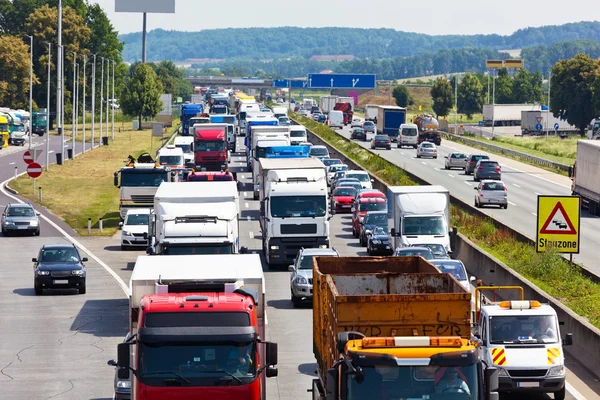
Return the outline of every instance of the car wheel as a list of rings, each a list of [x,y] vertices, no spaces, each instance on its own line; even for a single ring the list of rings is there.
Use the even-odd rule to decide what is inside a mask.
[[[421,158],[421,156],[417,154],[416,158]]]
[[[87,281],[83,280],[79,287],[79,294],[86,294],[86,282]]]
[[[508,207],[508,204],[506,204],[502,207],[505,209],[509,208]]]
[[[449,168],[446,164],[444,168],[444,169],[448,170]]]
[[[34,287],[35,295],[42,295],[43,293],[43,288],[39,285],[34,283]]]
[[[292,304],[294,308],[298,308],[300,306],[301,302],[299,298],[293,295],[293,293],[292,292],[291,297]]]
[[[434,159],[437,159],[437,156],[435,156]]]
[[[40,232],[39,228],[36,232],[35,230],[35,236],[40,236]]]
[[[565,398],[566,393],[565,391],[565,387],[564,387],[559,391],[554,393],[554,399],[557,400],[564,400]]]
[[[120,247],[121,251],[126,251],[127,249],[127,247],[125,245],[121,244]]]
[[[476,208],[480,208],[479,204],[477,200],[474,200],[474,205]]]

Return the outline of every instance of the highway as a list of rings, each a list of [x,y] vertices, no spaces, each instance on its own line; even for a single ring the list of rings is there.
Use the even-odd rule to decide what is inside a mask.
[[[119,251],[119,234],[112,238],[79,237],[70,229],[45,221],[41,237],[13,237],[0,239],[0,252],[6,255],[3,264],[3,278],[0,282],[0,305],[3,311],[1,321],[3,332],[0,348],[0,382],[3,390],[0,398],[36,400],[54,399],[61,400],[107,400],[111,398],[114,369],[106,365],[107,360],[116,357],[116,346],[127,332],[128,301],[122,286],[127,284],[137,256],[144,251]],[[270,271],[265,267],[269,340],[277,342],[279,346],[279,377],[267,379],[268,400],[291,400],[312,398],[308,392],[316,365],[312,351],[312,310],[310,305],[297,309],[292,308],[289,290],[289,271]],[[88,256],[88,290],[86,295],[66,293],[47,294],[42,297],[34,296],[31,258],[35,257],[40,246],[49,243],[63,243],[74,240],[84,248],[83,256]],[[243,191],[240,197],[241,212],[240,244],[249,247],[251,252],[260,252],[261,245],[258,221],[258,202],[253,200],[251,191]],[[331,220],[331,244],[344,256],[367,254],[352,236],[349,215],[338,214]],[[571,387],[567,399],[590,399],[599,398],[593,391],[600,392],[593,378],[581,371],[581,367],[568,360],[568,381]],[[249,187],[250,174],[241,170],[246,160],[242,152],[232,156],[232,168]],[[551,399],[546,395],[521,397],[529,399]],[[10,200],[3,192],[0,201],[5,203]],[[243,141],[239,139],[239,148],[243,148]],[[9,177],[0,175],[2,181]]]

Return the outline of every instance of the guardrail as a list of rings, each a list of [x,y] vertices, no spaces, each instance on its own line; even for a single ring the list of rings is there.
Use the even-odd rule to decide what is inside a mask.
[[[481,141],[458,135],[449,133],[444,133],[444,135],[447,139],[465,144],[473,147],[477,146],[482,147],[492,152],[507,155],[513,158],[533,164],[555,169],[564,172],[568,173],[571,167],[571,166],[555,162],[539,157],[531,155],[518,151],[495,145]]]

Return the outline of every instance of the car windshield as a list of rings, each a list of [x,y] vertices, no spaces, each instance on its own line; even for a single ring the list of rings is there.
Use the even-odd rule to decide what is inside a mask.
[[[479,156],[475,155],[477,156],[472,156],[471,159],[473,162],[476,162],[482,159],[489,159],[489,157],[487,156]]]
[[[345,175],[346,178],[352,179],[356,179],[360,181],[361,182],[368,182],[369,180],[369,175],[365,173],[352,173],[350,172]]]
[[[412,217],[406,217],[403,219],[402,232],[405,235],[446,235],[445,223],[442,216],[431,216],[425,217],[416,216]]]
[[[341,160],[337,159],[327,159],[322,161],[325,166],[331,166],[337,164],[342,164]]]
[[[430,250],[424,250],[416,249],[405,248],[401,249],[397,249],[395,255],[398,256],[420,256],[428,260],[432,260],[434,258],[433,255]]]
[[[31,217],[35,216],[35,214],[34,210],[30,207],[9,207],[7,210],[6,215],[10,217]]]
[[[388,136],[384,135],[376,135],[374,138],[374,140],[383,141],[388,141],[390,140]]]
[[[387,224],[388,219],[387,218],[387,214],[381,214],[377,213],[379,214],[367,214],[364,221],[364,225],[378,225]]]
[[[415,128],[402,128],[402,135],[405,136],[417,136],[417,129]]]
[[[446,257],[447,253],[443,245],[439,244],[421,244],[418,246],[422,247],[426,247],[429,248],[434,255],[434,256],[439,257]]]
[[[183,158],[180,156],[172,155],[174,156],[159,156],[158,159],[159,164],[163,165],[172,166],[178,166],[183,165]]]
[[[369,121],[367,121],[363,123],[363,126],[367,127],[368,126],[372,126],[374,125],[373,122]]]
[[[60,262],[71,262],[75,263],[79,262],[79,257],[77,251],[73,248],[61,248],[43,249],[39,261],[43,263]]]
[[[280,123],[286,123],[290,122],[289,118],[285,117],[280,117],[279,120]]]
[[[328,156],[329,154],[327,148],[321,147],[311,147],[310,154],[312,156]]]
[[[23,125],[13,125],[13,132],[25,132],[25,126]]]
[[[457,280],[467,280],[465,269],[461,262],[457,261],[445,262],[437,262],[434,260],[431,262],[443,273],[449,273],[453,275]]]
[[[378,225],[374,227],[373,231],[373,235],[387,235],[387,225],[385,226],[380,226]]]
[[[271,216],[277,218],[304,217],[321,217],[325,216],[327,209],[326,200],[326,196],[280,196],[270,197],[270,202]]]
[[[504,184],[500,182],[487,182],[482,185],[482,190],[499,191],[504,191],[505,189]]]
[[[555,316],[549,315],[512,315],[510,316],[491,316],[489,326],[490,343],[494,344],[515,343],[556,343],[559,341],[557,325]]]
[[[497,162],[481,161],[479,164],[480,167],[493,169],[499,166],[499,165]]]
[[[225,142],[220,140],[218,141],[196,141],[195,144],[196,151],[221,151],[225,150]]]
[[[348,196],[355,197],[357,191],[355,190],[357,189],[344,187],[345,188],[338,188],[334,190],[333,194],[334,198],[336,196]]]
[[[358,180],[354,179],[350,180],[345,178],[343,178],[339,180],[339,182],[335,185],[338,186],[348,186],[359,185],[361,188],[362,190],[362,186]],[[336,173],[339,174],[340,172]]]
[[[387,210],[387,204],[384,202],[366,202],[362,203],[362,201],[359,206],[359,211],[383,211]]]
[[[311,270],[313,267],[313,259],[315,256],[322,257],[335,257],[338,255],[334,253],[330,254],[306,255],[306,256],[303,255],[300,259],[300,261],[298,269],[303,270]]]
[[[191,144],[177,144],[176,147],[180,148],[185,153],[190,153],[192,152],[192,148]]]
[[[149,215],[147,214],[128,214],[126,218],[126,221],[124,225],[148,225],[149,221]]]
[[[290,136],[296,138],[301,137],[301,138],[306,136],[306,132],[304,131],[297,130],[293,130],[290,132]]]

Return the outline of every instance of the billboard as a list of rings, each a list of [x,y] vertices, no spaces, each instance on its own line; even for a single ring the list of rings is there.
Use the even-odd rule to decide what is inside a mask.
[[[503,67],[503,61],[501,60],[487,60],[486,63],[486,68],[494,68],[499,69]]]
[[[523,68],[523,60],[521,59],[508,59],[506,60],[505,60],[504,64],[506,68]]]
[[[175,0],[115,0],[115,12],[124,12],[147,13],[175,13]]]

